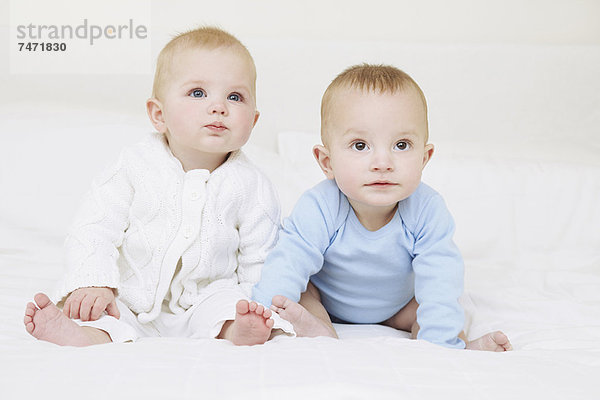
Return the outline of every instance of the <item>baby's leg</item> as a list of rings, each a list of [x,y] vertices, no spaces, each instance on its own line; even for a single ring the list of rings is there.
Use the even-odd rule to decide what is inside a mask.
[[[225,322],[217,338],[222,339],[226,339],[237,345],[248,345],[263,344],[269,339],[274,322],[271,318],[271,311],[256,303],[245,300],[239,300],[236,305],[236,313],[235,320],[229,320]]]
[[[46,294],[38,293],[33,297],[37,305],[33,303],[28,303],[25,311],[24,322],[27,332],[38,339],[61,345],[72,346],[84,346],[107,343],[111,342],[111,338],[106,332],[96,328],[80,326],[61,312],[50,300]]]
[[[507,336],[500,331],[492,332],[472,341],[468,341],[464,332],[461,331],[458,337],[464,341],[467,349],[499,352],[512,350],[512,347]],[[381,323],[399,330],[411,332],[411,338],[416,339],[419,329],[416,312],[418,308],[418,302],[413,298],[408,304],[392,317]]]
[[[273,297],[271,308],[284,319],[291,322],[298,337],[313,337],[324,336],[338,338],[327,312],[321,302],[319,291],[313,284],[309,282],[306,291],[301,296],[299,303],[294,302],[284,296],[278,295]]]
[[[408,332],[411,332],[411,337],[415,340],[419,329],[417,322],[417,314],[418,304],[413,297],[410,302],[403,307],[403,308],[390,318],[387,320],[382,322],[381,324],[400,330]]]

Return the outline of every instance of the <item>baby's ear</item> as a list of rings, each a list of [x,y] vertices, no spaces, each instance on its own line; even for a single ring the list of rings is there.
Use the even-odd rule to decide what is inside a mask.
[[[261,113],[257,110],[256,109],[255,114],[253,126],[253,128],[256,124],[259,118],[260,114]]]
[[[426,144],[423,158],[423,163],[422,168],[424,168],[429,161],[433,155],[434,151],[434,145],[432,144]]]
[[[167,129],[166,123],[164,119],[164,115],[162,109],[162,103],[158,99],[154,98],[149,98],[146,103],[147,112],[150,120],[155,129],[160,133],[166,133]]]
[[[328,179],[334,179],[334,175],[333,171],[331,167],[331,159],[329,154],[329,150],[325,147],[321,145],[315,145],[313,148],[313,154],[317,161],[320,167]]]

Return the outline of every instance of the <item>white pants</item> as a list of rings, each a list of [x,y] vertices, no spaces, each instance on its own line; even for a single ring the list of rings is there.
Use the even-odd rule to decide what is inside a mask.
[[[240,291],[232,290],[223,290],[213,294],[200,303],[194,305],[181,314],[175,314],[171,312],[166,303],[163,303],[162,311],[155,320],[145,324],[140,323],[135,314],[123,303],[118,299],[116,300],[120,313],[120,320],[106,314],[95,321],[84,322],[80,320],[74,320],[81,326],[93,327],[107,332],[114,343],[133,342],[140,338],[147,337],[175,337],[198,338],[214,338],[218,336],[226,320],[234,320],[236,315],[235,306],[240,299]],[[296,336],[292,325],[273,312],[274,329],[281,329],[287,334]]]

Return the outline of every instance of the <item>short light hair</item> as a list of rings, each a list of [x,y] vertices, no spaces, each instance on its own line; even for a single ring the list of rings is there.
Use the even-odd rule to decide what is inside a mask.
[[[246,58],[252,70],[253,77],[251,90],[255,97],[256,73],[256,69],[254,61],[250,53],[244,45],[234,36],[217,27],[205,26],[179,34],[172,39],[161,51],[158,56],[153,85],[152,96],[159,99],[170,77],[170,73],[173,62],[177,53],[181,51],[196,48],[201,48],[211,50],[219,48],[230,48],[238,52],[244,58]]]
[[[387,65],[376,65],[364,63],[363,64],[351,66],[338,75],[330,84],[327,88],[322,98],[321,107],[321,138],[324,145],[327,138],[327,127],[330,121],[333,107],[337,95],[344,90],[357,90],[366,92],[385,93],[393,94],[399,92],[412,88],[417,92],[421,99],[424,107],[425,117],[427,124],[427,102],[424,93],[416,82],[405,72],[393,66]],[[427,128],[426,142],[428,138],[428,130]]]

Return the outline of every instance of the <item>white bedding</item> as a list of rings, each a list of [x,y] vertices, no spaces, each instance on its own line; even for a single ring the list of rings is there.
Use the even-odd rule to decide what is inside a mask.
[[[57,275],[59,264],[20,253],[3,251],[0,267],[0,352],[1,356],[0,395],[1,399],[74,399],[85,393],[86,399],[125,398],[154,399],[273,399],[277,398],[360,399],[597,399],[600,394],[598,379],[600,367],[598,273],[582,273],[551,276],[540,282],[537,275],[517,286],[510,285],[515,276],[505,279],[493,275],[494,284],[480,285],[471,295],[474,303],[469,311],[489,328],[502,327],[510,336],[515,347],[514,352],[498,353],[450,350],[424,342],[407,339],[406,334],[379,325],[356,326],[336,325],[341,339],[319,338],[279,338],[262,346],[236,347],[225,341],[166,338],[142,340],[134,344],[112,344],[86,348],[59,347],[48,343],[36,341],[27,335],[21,323],[24,305],[35,291],[49,289]]]
[[[0,399],[138,398],[143,399],[298,399],[306,397],[321,399],[600,399],[600,149],[576,143],[501,142],[496,135],[473,143],[473,133],[463,132],[461,140],[431,139],[438,147],[423,179],[443,194],[457,222],[456,240],[466,260],[466,290],[462,301],[468,316],[466,333],[471,339],[498,328],[508,334],[515,348],[513,352],[497,353],[450,350],[408,338],[406,333],[375,325],[358,326],[336,325],[341,339],[280,337],[262,346],[236,347],[224,341],[165,338],[143,340],[134,344],[112,344],[86,348],[61,347],[35,340],[26,333],[22,322],[25,305],[37,291],[51,292],[61,272],[62,242],[75,208],[94,175],[116,156],[122,145],[139,140],[151,128],[144,115],[133,116],[74,107],[31,104],[0,107]],[[322,178],[309,152],[318,139],[316,133],[290,131],[279,134],[277,144],[252,143],[244,149],[278,186],[284,214],[288,213],[300,193]],[[598,108],[591,107],[575,126],[591,130],[583,137],[598,138]],[[588,76],[571,76],[573,92],[584,86]],[[279,89],[280,82],[262,80],[263,88]],[[600,60],[600,50],[596,48],[586,60]],[[445,114],[464,111],[459,103]],[[529,129],[534,116],[527,115],[525,129]],[[588,98],[588,104],[598,104],[598,98]],[[517,114],[511,124],[521,127]],[[582,50],[564,50],[572,56]],[[599,87],[597,76],[589,85]],[[546,111],[557,119],[555,108]]]

